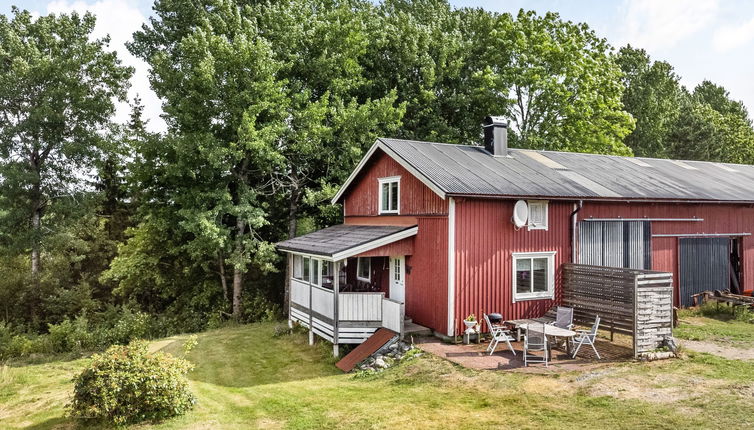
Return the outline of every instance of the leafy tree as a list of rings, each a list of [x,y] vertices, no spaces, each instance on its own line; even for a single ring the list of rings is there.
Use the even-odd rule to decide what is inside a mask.
[[[563,21],[554,13],[548,13],[543,16],[521,10],[514,21],[507,15],[499,15],[490,31],[492,39],[485,54],[489,65],[483,71],[488,86],[500,101],[502,113],[512,119],[513,143],[518,146],[540,149],[619,154],[626,155],[632,152],[622,141],[633,129],[633,119],[623,109],[621,101],[623,87],[619,79],[621,73],[605,40],[600,38],[586,25]]]
[[[669,136],[668,151],[672,158],[749,164],[754,163],[754,130],[747,112],[741,103],[730,99],[727,90],[706,80],[695,88],[694,92],[685,94],[682,102],[680,114]]]
[[[3,124],[0,130],[0,168],[2,191],[12,203],[5,219],[5,227],[19,232],[13,238],[19,248],[31,250],[31,272],[34,279],[38,279],[40,270],[40,252],[43,244],[45,213],[55,199],[65,195],[72,195],[81,189],[83,172],[92,167],[92,162],[97,158],[101,140],[99,132],[109,121],[114,110],[113,98],[123,98],[132,69],[121,66],[115,52],[107,51],[109,38],[90,40],[96,20],[92,14],[50,15],[35,18],[28,12],[13,8],[13,17],[0,16],[0,113]]]
[[[616,61],[623,73],[622,81],[626,88],[622,98],[625,109],[636,119],[636,128],[626,137],[625,142],[637,156],[664,158],[668,156],[668,136],[679,117],[683,93],[678,77],[669,63],[651,60],[646,51],[628,45],[620,49]]]

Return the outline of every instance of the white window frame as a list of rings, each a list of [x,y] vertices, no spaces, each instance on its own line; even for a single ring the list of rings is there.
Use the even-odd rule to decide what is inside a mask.
[[[551,251],[547,252],[512,253],[512,293],[513,303],[517,302],[531,300],[535,300],[554,299],[555,281],[555,261],[556,251]],[[516,273],[517,261],[520,259],[535,259],[537,258],[547,258],[548,275],[547,284],[548,288],[546,292],[530,293],[518,293],[516,284],[517,278]]]
[[[368,282],[371,282],[371,258],[369,257],[357,257],[357,267],[356,274],[357,280]],[[369,268],[368,272],[369,276],[365,278],[359,276],[362,263],[361,262],[366,259],[369,263]]]
[[[303,281],[303,256],[294,253],[293,257],[293,261],[292,278],[296,280]]]
[[[543,230],[547,231],[549,222],[549,201],[545,200],[531,200],[527,202],[529,209],[529,213],[530,217],[527,226],[528,230]],[[541,206],[543,210],[544,218],[544,222],[536,224],[531,221],[532,206]]]
[[[378,178],[378,214],[400,214],[400,197],[401,193],[400,176],[394,176],[392,177]],[[397,183],[397,191],[398,195],[397,202],[397,207],[394,209],[384,210],[382,206],[383,198],[383,186],[385,183],[390,184]],[[388,195],[388,207],[392,199]],[[389,184],[388,189],[389,190],[393,189]]]
[[[310,283],[315,286],[321,286],[321,273],[322,261],[321,259],[311,258],[310,261],[311,266],[310,271]],[[316,271],[314,267],[315,263],[317,266]]]

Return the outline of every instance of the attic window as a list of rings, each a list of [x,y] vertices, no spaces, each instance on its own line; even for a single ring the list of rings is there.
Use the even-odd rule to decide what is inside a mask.
[[[400,177],[379,178],[379,214],[398,214],[400,209]]]
[[[528,230],[548,230],[548,201],[538,200],[536,201],[528,201],[529,215]]]

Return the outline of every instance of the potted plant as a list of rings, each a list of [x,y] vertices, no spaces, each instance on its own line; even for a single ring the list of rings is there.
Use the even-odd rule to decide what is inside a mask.
[[[464,319],[464,324],[466,325],[467,329],[470,329],[477,325],[477,320],[476,315],[472,313]]]

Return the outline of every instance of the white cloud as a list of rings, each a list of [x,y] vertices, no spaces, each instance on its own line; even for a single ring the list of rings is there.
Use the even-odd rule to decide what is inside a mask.
[[[754,39],[754,17],[748,21],[744,22],[738,26],[730,26],[724,27],[716,31],[713,40],[713,45],[718,52],[726,52],[742,46]]]
[[[653,51],[675,47],[680,42],[705,28],[713,22],[719,9],[719,0],[629,0],[624,7],[626,15],[621,34],[621,45],[627,43]]]
[[[146,19],[136,6],[129,5],[127,0],[102,0],[93,2],[60,0],[49,3],[47,7],[47,13],[69,13],[75,11],[81,13],[88,11],[94,14],[98,18],[92,37],[101,38],[108,34],[111,38],[110,48],[116,51],[123,64],[135,68],[128,95],[130,101],[138,94],[141,98],[144,108],[144,117],[149,120],[148,127],[154,131],[164,131],[166,126],[160,115],[162,113],[160,100],[150,88],[148,78],[148,65],[128,52],[125,43],[131,40],[132,34],[139,29]],[[119,122],[127,122],[130,112],[128,103],[118,103],[115,119]]]

